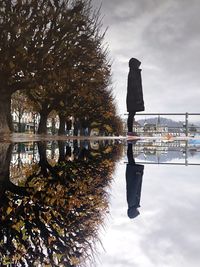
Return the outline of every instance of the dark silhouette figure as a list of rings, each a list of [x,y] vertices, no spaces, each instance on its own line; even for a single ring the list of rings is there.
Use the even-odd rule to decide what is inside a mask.
[[[133,129],[133,123],[135,114],[140,111],[144,111],[144,104],[142,87],[141,70],[139,68],[141,64],[141,62],[135,58],[131,58],[129,61],[129,68],[130,68],[128,76],[127,96],[126,100],[128,113],[129,113],[127,122],[128,128],[128,135],[134,135],[134,133],[132,133]]]
[[[140,207],[141,189],[142,185],[142,179],[143,175],[144,165],[136,164],[133,155],[132,147],[132,143],[128,145],[127,153],[128,163],[126,169],[126,187],[127,197],[128,209],[127,213],[129,218],[134,218],[138,216],[139,212],[138,208]]]

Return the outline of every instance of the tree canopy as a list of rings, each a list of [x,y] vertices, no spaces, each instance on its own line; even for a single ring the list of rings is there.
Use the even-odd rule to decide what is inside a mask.
[[[116,112],[113,98],[110,95],[110,88],[111,67],[108,58],[107,49],[104,44],[104,32],[102,32],[101,16],[99,10],[94,11],[90,0],[30,0],[4,1],[0,0],[0,77],[1,81],[0,88],[1,97],[0,102],[0,133],[5,133],[12,130],[11,121],[11,97],[14,92],[18,90],[23,91],[27,95],[34,105],[34,107],[40,114],[41,121],[38,129],[39,133],[46,133],[46,125],[48,114],[55,109],[60,117],[71,115],[77,118],[85,117],[86,113],[90,121],[95,119],[95,115],[103,118],[110,113],[110,118],[116,117]],[[105,103],[106,93],[107,95],[106,108]],[[107,108],[111,111],[106,112]]]

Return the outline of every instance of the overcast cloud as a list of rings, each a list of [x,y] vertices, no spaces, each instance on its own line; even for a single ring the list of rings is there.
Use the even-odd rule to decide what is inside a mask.
[[[136,57],[142,61],[142,73],[144,96],[146,112],[199,112],[200,88],[200,15],[200,0],[150,0],[103,0],[102,5],[101,14],[104,15],[103,26],[108,28],[106,40],[109,46],[111,56],[113,60],[113,83],[114,91],[120,114],[126,113],[126,105],[125,101],[126,95],[128,67],[128,60],[132,57]],[[93,4],[98,6],[101,3],[97,0],[93,0]]]

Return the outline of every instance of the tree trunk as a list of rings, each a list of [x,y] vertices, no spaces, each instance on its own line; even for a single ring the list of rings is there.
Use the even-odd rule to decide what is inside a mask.
[[[89,125],[88,130],[88,136],[92,135],[91,134],[91,127]]]
[[[36,131],[36,122],[35,113],[33,116],[34,120],[33,121],[33,132],[35,135]]]
[[[21,133],[22,132],[22,128],[21,125],[22,127],[21,122],[21,114],[19,114],[18,125],[18,132]]]
[[[58,162],[66,161],[65,160],[65,141],[58,141],[59,153],[59,157]]]
[[[56,133],[56,123],[55,118],[52,118],[52,135],[55,135]]]
[[[48,177],[48,173],[47,166],[46,167],[47,163],[46,147],[46,142],[39,142],[37,143],[38,147],[39,156],[40,158],[39,165],[41,168],[42,173],[44,177]]]
[[[9,112],[7,116],[8,126],[11,132],[14,132],[13,120],[11,112],[11,98],[10,96],[8,100],[8,104],[9,108],[8,106]]]
[[[11,111],[10,107],[11,103],[11,95],[6,95],[6,97],[3,93],[0,98],[0,134],[9,134],[11,131],[13,127],[12,126]]]
[[[54,141],[52,141],[51,146],[51,159],[54,159],[55,158],[56,146],[56,142]]]
[[[84,136],[85,135],[85,131],[83,130],[85,130],[82,126],[81,124],[80,131],[80,136]]]
[[[40,120],[38,128],[38,134],[47,134],[47,125],[48,113],[46,112],[40,112]]]
[[[58,179],[60,178],[58,172],[57,174],[57,169],[50,165],[47,159],[47,155],[46,150],[47,146],[46,142],[38,142],[38,150],[40,159],[39,161],[39,165],[41,168],[42,175],[45,177],[48,177],[50,174],[54,179]]]
[[[14,193],[21,194],[23,195],[26,194],[26,190],[25,188],[14,185],[10,180],[10,166],[11,158],[12,154],[13,144],[4,143],[0,143],[0,198],[3,196],[5,191],[10,191]]]
[[[4,181],[6,178],[6,180],[9,179],[10,167],[11,158],[13,145],[12,145],[8,143],[0,143],[0,183]]]
[[[33,142],[33,146],[32,157],[32,162],[35,162],[36,160],[36,152],[35,145],[36,147],[36,142]]]
[[[66,118],[64,115],[59,114],[59,118],[60,122],[58,133],[60,135],[64,135],[65,133]]]

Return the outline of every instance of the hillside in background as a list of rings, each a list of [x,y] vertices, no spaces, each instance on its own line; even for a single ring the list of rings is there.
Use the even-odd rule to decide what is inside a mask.
[[[176,121],[171,119],[160,117],[160,123],[161,125],[165,125],[169,127],[183,127],[184,121]],[[157,124],[158,122],[158,117],[154,117],[156,118],[152,118],[137,120],[136,118],[136,121],[142,125],[144,125],[144,123]],[[189,125],[191,125],[190,122]]]

